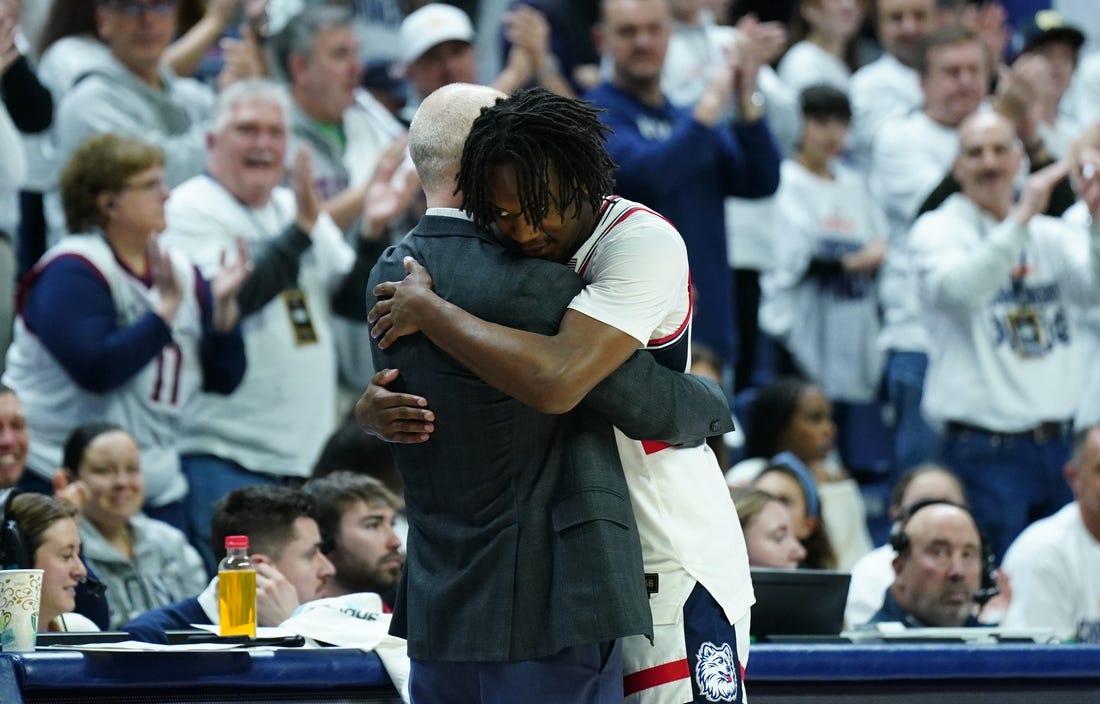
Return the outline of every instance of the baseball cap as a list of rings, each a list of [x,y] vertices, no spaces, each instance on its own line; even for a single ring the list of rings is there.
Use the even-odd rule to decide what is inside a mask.
[[[1037,12],[1034,16],[1020,27],[1019,33],[1022,43],[1019,53],[1027,52],[1041,45],[1057,41],[1069,43],[1075,50],[1080,48],[1085,42],[1085,37],[1082,31],[1075,27],[1066,23],[1061,14],[1055,10],[1048,9]]]
[[[431,3],[409,14],[403,21],[400,28],[400,39],[402,48],[401,61],[406,64],[413,62],[434,46],[447,41],[456,40],[472,43],[475,37],[473,26],[467,14],[457,7],[439,3]]]

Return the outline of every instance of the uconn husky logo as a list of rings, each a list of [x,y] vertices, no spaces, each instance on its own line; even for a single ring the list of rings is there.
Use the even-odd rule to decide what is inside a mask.
[[[720,648],[709,642],[703,642],[700,647],[697,656],[695,676],[699,691],[709,702],[731,702],[737,700],[739,687],[738,676],[738,664],[728,643]]]

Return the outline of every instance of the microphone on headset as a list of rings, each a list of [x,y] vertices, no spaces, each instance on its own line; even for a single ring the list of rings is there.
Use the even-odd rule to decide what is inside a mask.
[[[92,598],[103,598],[107,589],[107,585],[90,576],[86,576],[80,580],[80,583],[84,585],[86,591]]]

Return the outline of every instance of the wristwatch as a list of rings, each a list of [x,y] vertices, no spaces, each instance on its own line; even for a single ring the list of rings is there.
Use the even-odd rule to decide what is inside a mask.
[[[765,96],[759,91],[754,91],[740,106],[740,122],[745,123],[754,123],[761,119],[764,115],[766,110],[766,103]]]

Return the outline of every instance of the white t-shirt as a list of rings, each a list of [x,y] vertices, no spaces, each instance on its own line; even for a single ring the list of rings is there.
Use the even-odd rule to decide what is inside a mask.
[[[1072,501],[1050,517],[1034,522],[1016,538],[1006,552],[1002,567],[1009,577],[1012,593],[1012,599],[1001,625],[1012,628],[1051,627],[1060,639],[1072,638],[1081,622],[1100,623],[1100,541],[1088,531],[1083,522],[1078,504]]]
[[[886,238],[885,220],[857,174],[838,164],[833,166],[834,179],[818,177],[795,160],[785,160],[781,168],[776,227],[772,238],[774,266],[762,279],[761,328],[781,339],[806,374],[823,388],[829,399],[858,402],[871,401],[877,393],[884,358],[877,345],[879,330],[878,296],[875,278],[867,275],[847,275],[825,282],[805,277],[807,269],[813,257],[834,259],[859,250],[871,241]]]
[[[1093,124],[1100,120],[1100,52],[1083,57],[1078,65],[1071,93],[1073,99],[1072,112],[1078,123],[1085,126]]]
[[[247,360],[245,377],[232,395],[201,394],[196,412],[188,416],[180,442],[181,452],[209,454],[232,461],[249,470],[283,476],[307,477],[323,445],[335,427],[337,370],[329,301],[333,289],[354,264],[355,254],[327,213],[320,216],[312,231],[312,245],[301,258],[297,290],[302,298],[280,295],[241,321]],[[267,204],[259,208],[247,208],[210,176],[200,175],[176,187],[166,205],[167,228],[159,240],[167,247],[185,252],[208,278],[218,270],[223,252],[235,258],[237,236],[245,237],[252,252],[259,251],[297,217],[294,196],[288,188],[276,188]],[[305,316],[316,338],[311,340],[299,335],[292,315]]]
[[[890,235],[889,248],[880,277],[880,293],[884,315],[880,344],[885,349],[925,351],[930,343],[920,320],[920,309],[907,234],[920,206],[949,171],[957,153],[958,141],[956,129],[935,122],[922,112],[916,112],[896,122],[887,123],[877,134],[872,144],[869,183],[871,194],[886,216]]]
[[[188,485],[180,469],[178,441],[182,420],[189,413],[202,386],[201,350],[202,324],[200,304],[196,294],[196,274],[194,266],[180,253],[172,253],[172,261],[184,299],[171,324],[172,342],[121,386],[107,393],[92,392],[76,384],[61,365],[19,317],[16,322],[14,340],[9,350],[4,382],[17,391],[25,411],[30,432],[28,469],[47,481],[61,464],[63,446],[72,428],[95,419],[118,423],[132,434],[139,447],[147,501],[151,506],[161,506],[185,497]],[[156,306],[161,294],[124,268],[101,234],[70,235],[49,250],[36,266],[36,272],[61,256],[74,255],[81,258],[103,278],[109,288],[118,315],[120,328],[131,325]]]
[[[1081,333],[1080,355],[1084,376],[1080,403],[1074,415],[1074,428],[1084,428],[1100,422],[1100,366],[1088,363],[1100,358],[1100,307],[1074,307],[1074,313],[1079,322]],[[1082,228],[1088,228],[1092,222],[1087,206],[1083,201],[1078,201],[1063,214],[1063,219]]]
[[[916,111],[924,103],[918,71],[905,65],[890,53],[884,53],[880,58],[858,69],[852,76],[849,87],[853,116],[849,141],[849,158],[858,168],[865,170],[869,167],[871,147],[875,137],[886,124],[896,121]]]
[[[1071,419],[1080,397],[1080,330],[1070,306],[1100,304],[1100,227],[1092,226],[1089,247],[1082,244],[1087,232],[1062,220],[1039,215],[1032,218],[1026,228],[1012,218],[999,223],[963,195],[954,193],[939,208],[918,218],[910,235],[910,247],[917,265],[925,322],[935,344],[930,351],[923,401],[923,414],[933,422],[955,420],[1001,432],[1019,432],[1045,422]]]
[[[704,16],[698,25],[690,25],[675,21],[662,71],[662,90],[674,105],[692,108],[703,94],[713,69],[723,61],[725,49],[739,40],[735,28],[715,25],[709,16]],[[770,265],[770,240],[775,218],[774,196],[753,199],[725,197],[727,257],[731,269],[766,270]],[[781,153],[790,153],[798,137],[800,118],[797,95],[783,82],[769,65],[763,65],[757,72],[757,86],[767,101],[766,121]]]
[[[718,461],[708,446],[682,447],[635,441],[616,431],[616,438],[638,524],[646,570],[659,573],[683,569],[711,593],[732,623],[743,617],[754,601],[744,537]],[[612,197],[605,204],[597,228],[569,262],[588,284],[569,307],[631,335],[661,363],[675,370],[686,371],[690,357],[691,306],[686,248],[678,232],[661,216],[639,204]],[[677,618],[676,614],[655,614],[655,619]],[[688,584],[680,602],[688,597],[692,586]]]
[[[827,84],[847,93],[851,74],[849,67],[840,59],[808,40],[804,40],[795,44],[784,54],[777,67],[778,75],[783,81],[797,96],[806,88],[816,84]]]
[[[882,607],[886,591],[894,581],[895,573],[892,563],[897,552],[888,544],[876,548],[862,557],[852,566],[850,583],[845,611],[845,623],[847,628],[854,628],[866,624]]]

